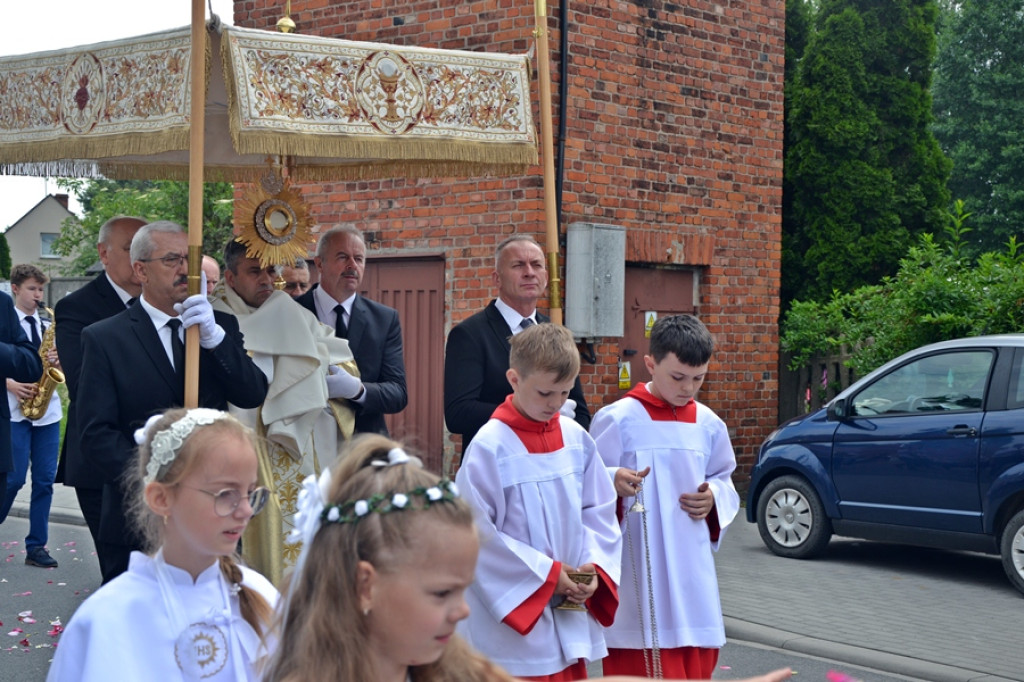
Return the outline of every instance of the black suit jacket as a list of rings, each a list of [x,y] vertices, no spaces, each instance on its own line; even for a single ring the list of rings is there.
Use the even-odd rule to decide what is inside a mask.
[[[100,538],[104,543],[135,545],[127,535],[124,515],[125,495],[119,483],[126,466],[136,466],[134,433],[151,415],[184,404],[184,385],[174,371],[151,319],[140,302],[116,315],[89,326],[82,334],[83,359],[78,391],[79,429],[83,464],[96,470],[103,483],[103,507],[100,524]],[[262,405],[267,392],[267,379],[244,350],[243,338],[234,315],[215,312],[216,321],[227,334],[217,348],[200,350],[199,389],[199,406],[226,410],[228,401],[244,409]]]
[[[474,435],[490,418],[494,411],[513,390],[506,377],[509,364],[511,330],[492,300],[485,308],[452,328],[446,342],[444,377],[444,410],[446,426],[450,432],[463,435],[463,453]],[[576,401],[575,420],[587,430],[591,420],[578,376],[569,397]],[[537,313],[538,322],[548,322],[549,318]]]
[[[10,296],[0,291],[0,375],[3,379],[10,378],[21,383],[30,383],[38,381],[42,374],[42,364],[39,354],[27,337],[21,325]],[[11,449],[11,427],[9,406],[6,397],[0,401],[0,473],[11,472],[13,468]]]
[[[123,312],[127,308],[110,283],[105,273],[101,272],[98,276],[84,286],[59,300],[54,308],[56,327],[55,337],[56,345],[67,384],[69,403],[67,410],[66,428],[57,480],[73,487],[101,489],[102,479],[96,470],[83,464],[80,447],[81,439],[78,433],[78,402],[76,398],[82,366],[82,354],[81,335],[85,327]]]
[[[389,307],[357,294],[353,303],[348,332],[349,346],[357,364],[366,394],[365,399],[362,403],[351,402],[355,415],[355,432],[388,434],[384,415],[401,412],[407,405],[408,399],[403,351],[402,333],[397,311]],[[295,300],[315,315],[314,287]],[[320,321],[333,328],[335,319]]]

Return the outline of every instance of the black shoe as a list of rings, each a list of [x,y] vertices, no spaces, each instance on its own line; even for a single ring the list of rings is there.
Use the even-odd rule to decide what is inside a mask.
[[[28,551],[25,561],[25,565],[35,566],[45,568],[54,568],[58,567],[58,562],[50,556],[45,547],[37,547]]]

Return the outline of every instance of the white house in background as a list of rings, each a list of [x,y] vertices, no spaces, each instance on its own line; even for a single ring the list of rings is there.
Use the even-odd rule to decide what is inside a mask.
[[[68,208],[68,194],[52,194],[45,197],[4,232],[8,243],[12,264],[29,263],[37,265],[51,278],[60,276],[62,266],[69,264],[73,258],[61,256],[53,251],[53,243],[60,234],[63,220],[76,217]]]

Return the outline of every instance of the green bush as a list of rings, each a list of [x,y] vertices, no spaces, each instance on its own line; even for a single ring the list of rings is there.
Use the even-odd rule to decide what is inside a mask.
[[[848,293],[835,292],[826,303],[795,302],[782,321],[781,339],[782,349],[793,354],[791,365],[795,370],[816,355],[835,353],[844,345],[853,352],[848,364],[860,376],[901,354],[919,346],[938,341],[962,337],[1024,331],[1024,255],[1014,237],[1007,243],[1005,251],[984,253],[973,262],[961,257],[962,235],[968,231],[963,225],[962,205],[958,203],[948,243],[940,244],[929,234],[924,235],[900,262],[898,273],[878,285],[861,287]]]

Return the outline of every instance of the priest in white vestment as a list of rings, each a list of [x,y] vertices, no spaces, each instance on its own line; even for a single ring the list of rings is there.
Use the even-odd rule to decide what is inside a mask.
[[[302,481],[309,475],[318,475],[335,461],[340,444],[352,435],[355,414],[333,384],[357,381],[358,371],[347,343],[284,292],[274,290],[275,266],[261,267],[258,259],[246,257],[245,246],[233,240],[226,245],[224,278],[212,295],[214,309],[235,314],[245,339],[245,347],[258,367],[268,376],[269,390],[264,404],[256,409],[241,409],[229,404],[229,411],[256,431],[263,441],[257,453],[260,459],[260,483],[274,492],[262,514],[251,521],[242,539],[243,559],[277,586],[298,557],[302,545],[284,542],[293,527],[293,518]]]

